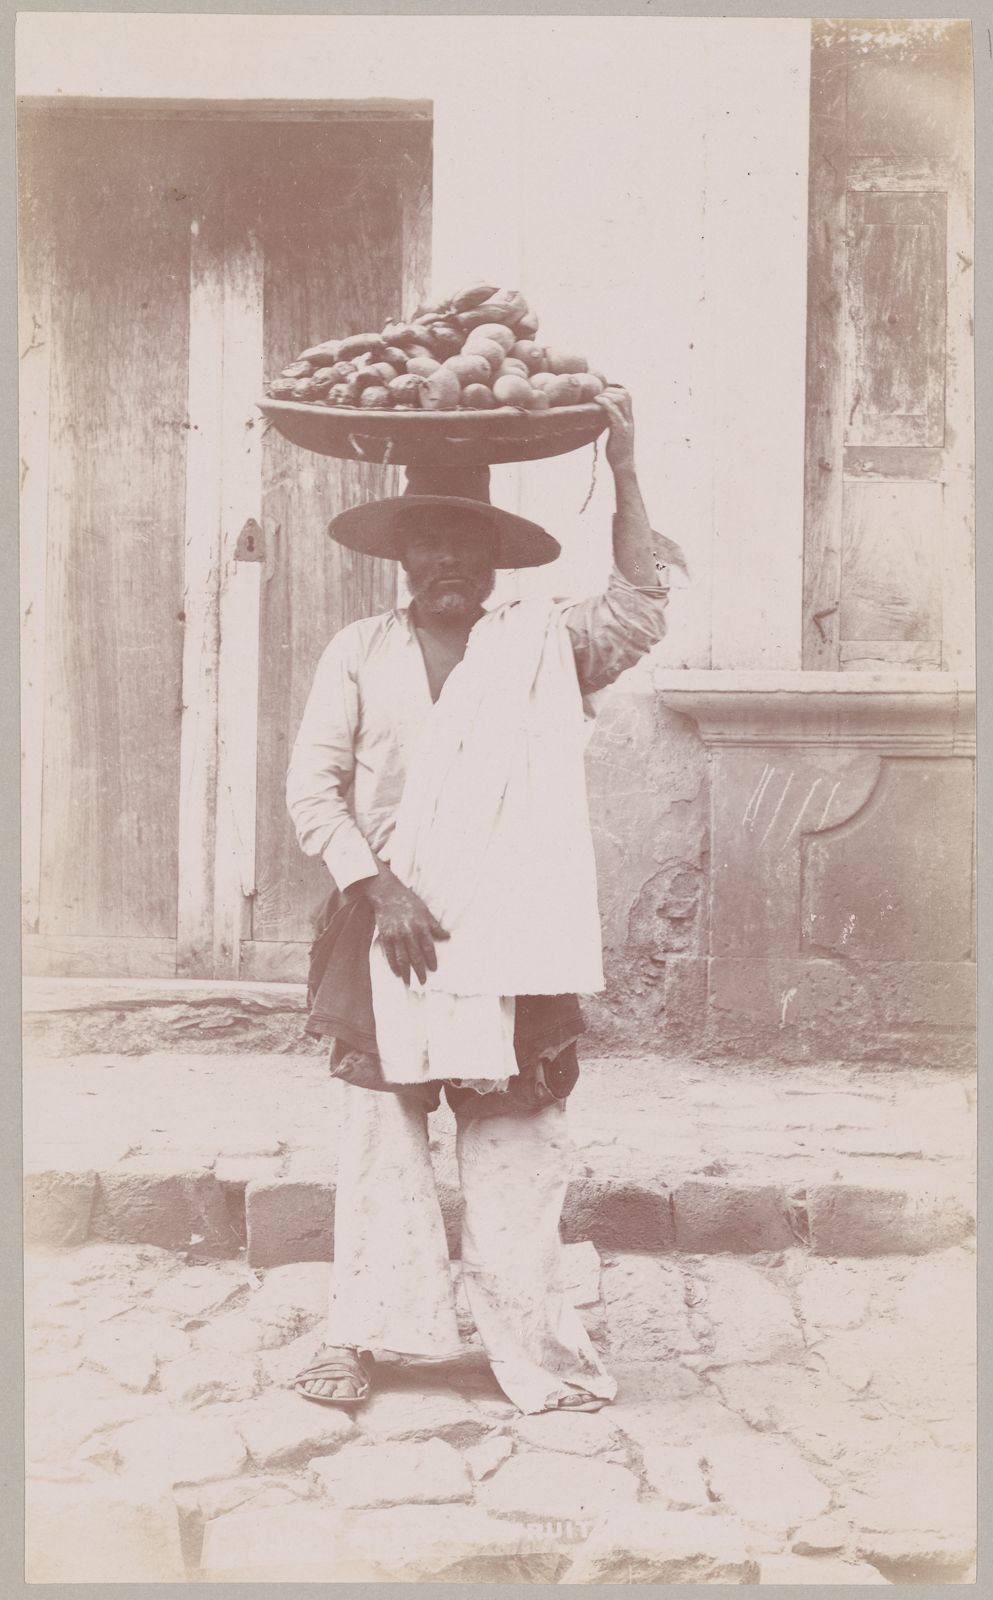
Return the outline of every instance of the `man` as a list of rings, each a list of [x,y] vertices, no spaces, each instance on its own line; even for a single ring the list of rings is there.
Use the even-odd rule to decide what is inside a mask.
[[[606,453],[615,481],[614,569],[604,594],[580,603],[532,601],[484,609],[498,567],[537,565],[555,559],[560,547],[543,529],[489,505],[486,472],[410,471],[404,496],[353,508],[331,522],[330,534],[351,548],[401,560],[411,596],[409,607],[351,624],[334,637],[319,665],[291,760],[286,795],[301,847],[325,861],[335,882],[312,962],[310,1031],[333,1036],[332,1071],[341,1081],[341,1125],[328,1342],[293,1385],[306,1399],[355,1406],[369,1395],[375,1356],[434,1361],[455,1357],[459,1346],[445,1229],[428,1152],[427,1118],[444,1094],[455,1113],[463,1205],[462,1277],[473,1320],[499,1385],[521,1411],[600,1408],[616,1392],[561,1284],[559,1221],[569,1174],[564,1102],[578,1075],[576,1041],[583,1029],[575,994],[603,987],[594,871],[582,765],[589,695],[612,681],[663,637],[668,576],[654,546],[679,560],[678,548],[652,534],[635,474],[633,409],[627,392],[612,386],[599,399],[610,420]]]

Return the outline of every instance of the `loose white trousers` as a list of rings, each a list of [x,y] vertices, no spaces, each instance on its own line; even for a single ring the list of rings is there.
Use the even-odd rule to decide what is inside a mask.
[[[559,1222],[568,1180],[570,1147],[564,1102],[533,1114],[457,1120],[457,1159],[464,1206],[462,1238],[463,1279],[471,1314],[500,1388],[523,1413],[541,1412],[581,1389],[603,1400],[613,1400],[617,1385],[603,1367],[563,1286]],[[426,1111],[403,1094],[365,1090],[339,1081],[341,1115],[332,1279],[327,1339],[332,1344],[434,1361],[455,1358],[460,1347],[445,1228],[429,1151]]]

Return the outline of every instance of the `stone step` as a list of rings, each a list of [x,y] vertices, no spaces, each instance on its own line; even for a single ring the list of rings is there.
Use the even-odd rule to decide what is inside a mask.
[[[972,1083],[949,1073],[855,1068],[841,1064],[715,1068],[700,1062],[641,1058],[587,1060],[569,1109],[576,1159],[563,1217],[563,1237],[610,1250],[751,1254],[800,1246],[821,1257],[919,1254],[958,1245],[974,1230],[973,1176],[974,1116]],[[323,1059],[296,1055],[100,1055],[31,1060],[25,1074],[26,1225],[29,1242],[60,1246],[96,1239],[237,1256],[243,1249],[254,1266],[329,1259],[333,1215],[338,1095],[355,1092],[330,1081]],[[432,1120],[432,1147],[453,1258],[459,1254],[460,1201],[451,1116],[444,1107]]]

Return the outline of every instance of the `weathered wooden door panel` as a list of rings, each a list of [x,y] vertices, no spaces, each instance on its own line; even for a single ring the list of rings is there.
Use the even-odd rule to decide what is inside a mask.
[[[972,550],[974,450],[971,359],[972,173],[970,24],[959,22],[856,22],[815,20],[812,30],[811,198],[809,236],[804,666],[814,668],[950,668],[970,665],[973,639]]]
[[[849,344],[846,362],[846,444],[869,445],[942,446],[944,438],[946,196],[942,193],[854,191],[847,196]]]
[[[940,482],[892,482],[867,479],[846,484],[843,538],[840,631],[842,641],[940,641],[942,626],[940,547],[942,494]]]
[[[26,251],[45,250],[51,264],[49,342],[50,391],[46,470],[44,440],[28,471],[47,471],[47,569],[45,581],[43,813],[37,933],[125,940],[175,937],[183,577],[182,570],[190,217],[184,178],[189,152],[185,142],[152,123],[115,124],[69,120],[24,127]]]

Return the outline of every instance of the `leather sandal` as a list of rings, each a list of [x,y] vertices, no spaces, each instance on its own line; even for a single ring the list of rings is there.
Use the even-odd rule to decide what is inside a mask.
[[[608,1405],[610,1401],[595,1396],[584,1390],[576,1390],[545,1410],[550,1411],[565,1411],[596,1412]]]
[[[343,1347],[324,1346],[312,1364],[304,1369],[292,1380],[290,1387],[304,1398],[319,1404],[348,1407],[362,1404],[368,1399],[374,1362],[371,1353]],[[308,1394],[302,1386],[308,1382],[350,1380],[356,1387],[358,1393],[350,1396]]]

